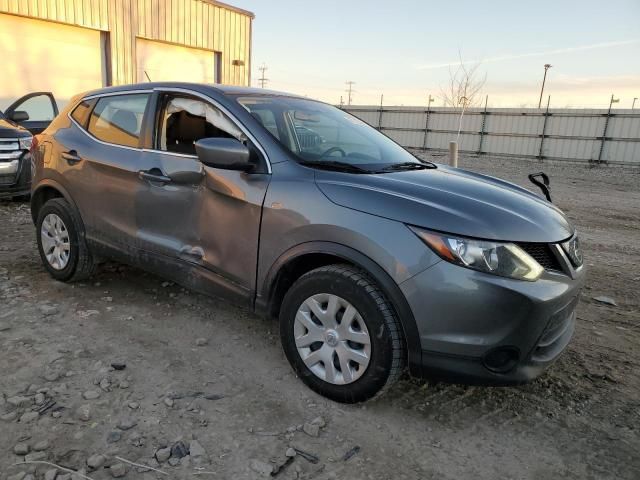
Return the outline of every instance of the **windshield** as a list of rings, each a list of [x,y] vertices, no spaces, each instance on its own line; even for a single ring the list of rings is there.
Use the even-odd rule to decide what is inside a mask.
[[[344,168],[356,173],[370,173],[382,171],[390,171],[400,166],[409,169],[425,168],[425,164],[391,140],[359,119],[335,107],[315,101],[297,98],[273,96],[248,96],[236,98],[241,103],[281,144],[298,157],[301,163],[311,166]]]

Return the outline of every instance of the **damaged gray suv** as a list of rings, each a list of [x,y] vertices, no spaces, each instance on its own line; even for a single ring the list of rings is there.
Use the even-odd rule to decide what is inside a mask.
[[[76,97],[33,144],[32,212],[42,263],[54,278],[68,282],[89,277],[100,259],[113,259],[135,265],[203,293],[222,296],[279,321],[283,350],[298,376],[314,391],[340,402],[362,402],[387,389],[406,369],[415,376],[434,376],[451,381],[504,385],[525,382],[536,377],[559,356],[570,340],[575,326],[575,309],[585,273],[579,243],[573,226],[558,208],[530,191],[497,179],[420,160],[382,134],[339,108],[304,98],[264,90],[180,83],[149,83],[94,91]]]

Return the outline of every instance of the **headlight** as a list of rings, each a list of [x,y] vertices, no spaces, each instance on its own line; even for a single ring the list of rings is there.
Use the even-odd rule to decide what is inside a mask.
[[[487,273],[521,280],[536,281],[545,269],[523,250],[515,244],[464,238],[432,232],[415,227],[408,227],[444,260],[457,265]]]
[[[20,138],[19,140],[19,144],[20,150],[25,150],[30,151],[31,149],[33,137],[26,137],[24,138]]]
[[[583,263],[583,257],[581,249],[579,240],[577,234],[569,240],[561,244],[563,249],[569,258],[574,267],[576,268],[580,267]]]

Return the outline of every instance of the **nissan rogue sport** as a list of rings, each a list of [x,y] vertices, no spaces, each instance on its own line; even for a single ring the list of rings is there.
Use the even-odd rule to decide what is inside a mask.
[[[416,376],[434,376],[452,381],[497,385],[516,384],[534,379],[561,354],[573,335],[575,310],[585,273],[576,230],[557,207],[532,192],[498,179],[420,160],[376,130],[338,108],[305,98],[265,90],[180,83],[150,83],[101,89],[77,96],[37,139],[32,149],[34,162],[31,208],[44,268],[57,280],[72,281],[90,277],[99,259],[116,259],[145,269],[201,292],[222,296],[270,317],[278,317],[283,350],[296,373],[311,389],[339,402],[362,402],[387,389],[407,369]]]

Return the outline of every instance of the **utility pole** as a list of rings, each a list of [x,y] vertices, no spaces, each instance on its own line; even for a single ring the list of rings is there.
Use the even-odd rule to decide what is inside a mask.
[[[344,83],[346,83],[347,87],[346,91],[348,96],[347,99],[347,104],[349,107],[352,103],[352,94],[354,93],[353,86],[356,83],[353,81],[348,81]]]
[[[635,107],[635,104],[638,99],[638,97],[634,97],[632,105],[632,111]]]
[[[269,79],[265,77],[265,73],[268,68],[264,63],[263,63],[261,67],[259,67],[260,73],[261,71],[261,76],[258,81],[259,81],[261,88],[265,88],[265,85],[268,83]]]
[[[613,103],[619,103],[620,99],[618,98],[617,100],[614,96],[614,94],[611,95],[611,96],[609,108],[609,114],[610,114],[612,107]]]
[[[548,69],[552,67],[552,65],[550,64],[545,64],[544,67],[544,75],[541,90],[539,102],[539,107],[537,108],[541,108],[541,105],[546,79]]]

